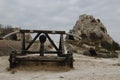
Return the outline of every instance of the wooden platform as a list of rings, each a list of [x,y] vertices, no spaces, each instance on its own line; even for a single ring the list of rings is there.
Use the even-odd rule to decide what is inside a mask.
[[[38,61],[43,62],[59,62],[67,60],[66,59],[66,57],[62,57],[54,56],[41,56],[35,55],[37,56],[16,56],[17,61],[36,61],[40,62]]]

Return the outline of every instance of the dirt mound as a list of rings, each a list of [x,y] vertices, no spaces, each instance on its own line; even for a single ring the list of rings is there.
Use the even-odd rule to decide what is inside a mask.
[[[11,51],[20,49],[20,41],[16,41],[8,40],[0,40],[0,56],[9,55]]]

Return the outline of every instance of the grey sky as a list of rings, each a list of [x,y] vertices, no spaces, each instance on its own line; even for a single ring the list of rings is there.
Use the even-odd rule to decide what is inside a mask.
[[[76,21],[79,17],[79,15],[86,14],[92,15],[96,18],[102,19],[101,20],[106,27],[109,33],[115,40],[120,42],[120,32],[119,28],[120,24],[120,8],[119,10],[120,4],[120,0],[0,0],[0,23],[3,24],[7,24],[27,29],[48,29],[61,30],[65,30],[67,31],[73,27]]]

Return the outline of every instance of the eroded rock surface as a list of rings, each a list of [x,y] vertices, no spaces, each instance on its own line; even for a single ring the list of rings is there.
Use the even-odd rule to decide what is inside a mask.
[[[103,25],[103,23],[100,21],[100,19],[95,19],[92,15],[86,15],[86,14],[83,14],[83,15],[79,16],[79,19],[76,21],[76,24],[74,26],[72,30],[70,30],[70,33],[74,34],[74,35],[77,35],[77,36],[81,37],[81,40],[78,39],[78,38],[74,37],[74,36],[68,35],[66,36],[66,41],[68,41],[69,42],[69,40],[73,40],[73,43],[75,44],[75,42],[79,41],[79,44],[77,43],[76,45],[73,45],[76,46],[77,45],[77,47],[80,47],[81,48],[81,47],[84,47],[85,51],[87,50],[89,51],[90,48],[91,48],[91,45],[93,49],[98,53],[100,53],[102,49],[105,49],[106,52],[105,52],[107,55],[109,55],[109,57],[113,57],[113,54],[112,54],[112,56],[111,56],[111,53],[114,53],[115,55],[114,55],[114,58],[116,56],[117,57],[117,54],[113,52],[115,52],[115,50],[119,50],[120,49],[119,44],[115,42],[108,33],[106,27]],[[104,52],[102,52],[104,54]]]

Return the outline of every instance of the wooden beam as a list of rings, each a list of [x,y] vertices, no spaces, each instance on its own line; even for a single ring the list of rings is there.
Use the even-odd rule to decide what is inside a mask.
[[[20,53],[25,54],[24,52],[25,48],[25,33],[21,33],[21,48],[22,52]]]
[[[26,50],[28,50],[32,45],[41,33],[37,33],[37,34],[27,47]]]
[[[65,52],[64,48],[64,44],[63,35],[61,33],[60,37],[59,48],[59,49],[61,52],[61,54],[64,54]]]
[[[53,41],[47,33],[45,33],[46,36],[50,42],[54,47],[57,51],[59,50]]]
[[[55,34],[65,34],[65,31],[61,31],[51,30],[20,30],[21,33],[24,33],[22,32],[27,33],[42,33]]]

